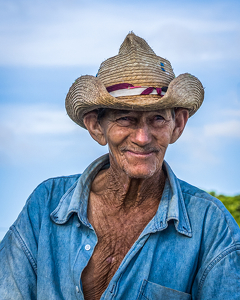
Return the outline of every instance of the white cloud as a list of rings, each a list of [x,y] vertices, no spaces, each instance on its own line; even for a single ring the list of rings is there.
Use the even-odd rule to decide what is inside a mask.
[[[189,122],[186,127],[182,135],[176,145],[177,152],[181,153],[182,156],[186,157],[188,164],[193,165],[196,169],[196,167],[201,168],[206,164],[210,166],[222,165],[222,159],[227,159],[222,155],[230,145],[235,145],[240,143],[240,119],[239,121],[240,111],[238,110],[227,110],[223,111],[219,110],[214,112],[215,117],[215,121],[211,120],[206,124],[200,126],[194,126]],[[184,169],[184,162],[182,166]]]
[[[240,25],[238,20],[227,18],[221,19],[222,10],[218,13],[219,19],[206,15],[205,8],[199,6],[187,7],[183,10],[176,6],[166,6],[161,17],[153,18],[151,13],[146,14],[146,5],[139,4],[136,10],[135,3],[121,3],[104,1],[100,3],[95,1],[88,2],[84,1],[76,2],[65,2],[59,1],[53,11],[54,1],[46,2],[34,2],[20,0],[19,2],[14,2],[7,4],[1,1],[0,26],[0,41],[3,46],[0,50],[0,64],[37,65],[83,65],[88,64],[99,65],[102,60],[116,54],[121,43],[128,31],[132,30],[147,39],[149,43],[158,54],[172,60],[176,63],[181,61],[190,62],[198,62],[240,59],[239,48]],[[231,11],[227,12],[231,15]]]
[[[187,157],[187,162],[186,166],[189,165],[195,166],[200,163],[201,164],[209,164],[214,165],[219,164],[220,160],[215,151],[216,149],[216,140],[212,140],[207,136],[206,136],[204,131],[202,127],[193,127],[187,126],[184,131],[183,135],[180,138],[176,145],[181,153]]]
[[[223,117],[223,115],[226,119],[226,117],[229,118],[233,118],[240,117],[240,109],[228,109],[226,110],[219,110],[218,114]]]
[[[235,138],[240,138],[240,121],[238,120],[229,120],[231,121],[227,121],[219,123],[209,124],[204,126],[204,136],[207,137],[213,137],[218,138],[216,137]]]
[[[77,126],[70,120],[65,111],[57,108],[51,107],[47,107],[43,105],[9,105],[5,105],[1,107],[2,114],[0,124],[2,128],[1,132],[11,132],[15,135],[43,135],[70,134],[75,131]]]
[[[65,111],[53,106],[45,105],[0,105],[0,164],[5,163],[19,165],[23,165],[41,163],[46,165],[48,161],[51,165],[55,161],[64,161],[66,157],[70,160],[84,154],[84,158],[82,164],[91,157],[95,158],[106,152],[106,147],[99,146],[90,136],[88,132],[77,125],[68,117]]]
[[[54,107],[43,105],[0,105],[0,139],[1,141],[0,146],[1,160],[4,159],[8,162],[29,160],[37,155],[45,152],[45,156],[53,157],[55,153],[60,152],[70,143],[69,138],[76,133],[78,128],[71,121],[64,111]]]

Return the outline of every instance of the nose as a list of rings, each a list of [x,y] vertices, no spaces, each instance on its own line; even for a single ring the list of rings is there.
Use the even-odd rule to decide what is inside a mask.
[[[139,146],[144,146],[148,144],[152,141],[152,135],[149,128],[147,124],[140,124],[136,129],[135,127],[134,132],[132,136],[132,142],[138,145]]]

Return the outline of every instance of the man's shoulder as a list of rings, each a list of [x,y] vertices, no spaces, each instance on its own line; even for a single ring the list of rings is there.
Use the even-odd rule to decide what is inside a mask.
[[[26,205],[28,207],[31,209],[31,207],[35,208],[36,207],[40,207],[38,208],[45,207],[49,202],[49,209],[50,207],[54,208],[57,205],[64,194],[75,187],[81,175],[82,174],[74,174],[76,175],[63,176],[53,177],[45,180],[36,187],[31,194],[28,199]]]
[[[228,215],[228,211],[220,200],[211,195],[207,192],[182,180],[179,179],[179,182],[181,189],[182,194],[184,198],[184,200],[187,206],[189,206],[194,203],[195,208],[203,208],[207,209],[211,208],[217,211],[221,211],[225,216],[226,212]]]
[[[187,182],[180,179],[178,179],[179,183],[181,187],[181,190],[184,195],[188,195],[194,197],[204,200],[212,202],[215,202],[216,199],[217,203],[221,202],[216,198],[211,195],[207,192],[195,186],[190,184]]]
[[[45,180],[36,187],[31,194],[27,200],[25,205],[13,225],[18,228],[21,228],[21,224],[25,224],[30,219],[33,226],[37,227],[41,223],[44,216],[49,218],[50,214],[56,207],[64,196],[66,194],[70,191],[73,190],[77,183],[80,176],[80,174],[75,175],[54,177]],[[20,231],[22,229],[17,229]]]
[[[193,222],[196,220],[199,220],[202,226],[207,227],[212,230],[214,229],[228,230],[233,240],[240,242],[240,231],[239,227],[236,222],[232,216],[221,201],[203,190],[184,181],[179,180],[179,182],[186,207],[190,218],[192,218]]]
[[[77,182],[81,175],[82,174],[75,174],[73,175],[62,176],[52,177],[47,179],[40,183],[35,190],[36,190],[43,187],[47,189],[57,189],[62,188],[60,189],[68,190],[73,184]]]

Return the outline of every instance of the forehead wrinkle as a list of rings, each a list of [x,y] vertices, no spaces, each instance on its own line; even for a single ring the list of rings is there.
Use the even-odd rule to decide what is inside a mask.
[[[149,111],[143,110],[144,111],[138,110],[125,110],[115,109],[111,109],[108,111],[114,115],[125,114],[135,113],[140,114],[146,113],[149,114],[154,113],[152,114],[156,113],[160,113],[161,114],[166,113],[171,110],[169,109],[161,109]]]
[[[128,114],[134,111],[126,110],[113,110],[112,112],[114,116],[125,114]]]

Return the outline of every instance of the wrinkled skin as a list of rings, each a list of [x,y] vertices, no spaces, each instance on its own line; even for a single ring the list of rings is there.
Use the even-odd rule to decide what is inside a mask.
[[[162,169],[162,165],[167,147],[178,139],[184,128],[188,118],[188,111],[184,109],[177,109],[173,119],[170,109],[157,111],[145,112],[109,110],[102,120],[97,122],[97,112],[90,112],[84,118],[84,124],[93,138],[100,144],[109,146],[110,168],[99,172],[92,184],[90,193],[88,209],[88,218],[95,230],[98,238],[98,243],[91,258],[82,275],[83,290],[85,299],[90,300],[99,300],[123,259],[143,230],[156,213],[165,183],[165,175]]]

